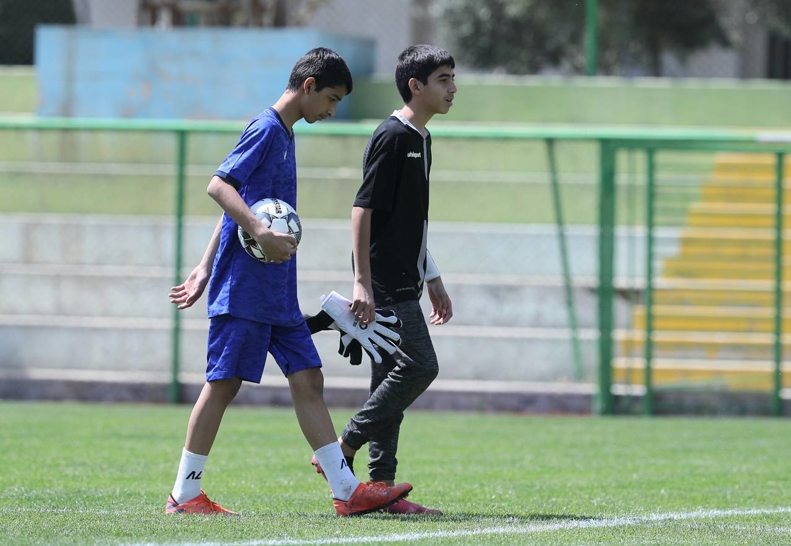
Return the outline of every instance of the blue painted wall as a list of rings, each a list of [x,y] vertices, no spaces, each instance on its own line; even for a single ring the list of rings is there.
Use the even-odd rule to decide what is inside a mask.
[[[247,119],[274,103],[284,91],[293,65],[308,50],[321,46],[335,50],[345,58],[355,79],[373,74],[375,62],[375,44],[373,40],[340,36],[309,29],[182,29],[163,31],[152,29],[120,29],[102,30],[62,26],[40,26],[36,33],[35,60],[39,91],[37,114],[44,116],[127,118]],[[347,118],[353,94],[340,104],[338,118]]]

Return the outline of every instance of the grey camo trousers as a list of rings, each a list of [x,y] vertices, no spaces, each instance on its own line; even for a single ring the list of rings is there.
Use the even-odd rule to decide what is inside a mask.
[[[383,362],[379,364],[371,363],[372,369],[370,391],[370,396],[362,408],[348,423],[341,436],[345,444],[357,450],[369,442],[369,476],[372,481],[395,480],[397,461],[396,455],[400,429],[405,410],[425,391],[437,376],[439,370],[437,358],[419,302],[415,300],[382,307],[395,312],[403,323],[400,333],[402,339],[400,347],[393,356],[383,354]]]

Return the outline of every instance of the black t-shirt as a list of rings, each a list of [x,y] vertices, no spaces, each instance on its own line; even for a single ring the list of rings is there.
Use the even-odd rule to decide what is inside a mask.
[[[427,230],[429,201],[429,174],[431,162],[431,136],[424,138],[416,129],[407,125],[395,116],[390,116],[377,127],[368,144],[363,159],[363,184],[358,191],[354,206],[373,209],[371,223],[370,262],[375,303],[381,305],[419,299],[425,278]]]

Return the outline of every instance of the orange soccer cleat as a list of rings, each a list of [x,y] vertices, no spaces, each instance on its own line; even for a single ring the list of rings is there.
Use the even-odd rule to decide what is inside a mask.
[[[383,508],[384,512],[392,514],[407,515],[444,515],[440,510],[432,509],[423,506],[416,503],[413,503],[403,498],[400,498],[391,504]],[[326,476],[317,460],[313,456],[311,463],[315,469],[316,473],[320,474],[326,481]]]
[[[335,509],[338,516],[354,516],[364,514],[385,508],[395,502],[407,496],[412,489],[412,485],[408,483],[403,483],[390,487],[381,483],[373,482],[361,483],[347,501],[342,501],[338,499],[333,499]]]
[[[238,513],[226,509],[209,499],[202,489],[200,495],[192,499],[179,504],[175,500],[172,495],[169,495],[165,509],[166,514],[200,514],[211,515],[215,514],[226,515],[238,515]]]

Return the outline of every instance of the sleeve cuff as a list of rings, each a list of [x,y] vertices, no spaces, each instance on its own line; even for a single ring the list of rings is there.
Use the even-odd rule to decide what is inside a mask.
[[[227,173],[218,169],[214,174],[233,187],[238,191],[241,188],[242,184],[234,178]]]

